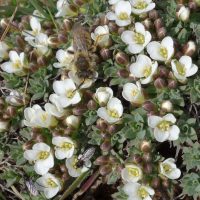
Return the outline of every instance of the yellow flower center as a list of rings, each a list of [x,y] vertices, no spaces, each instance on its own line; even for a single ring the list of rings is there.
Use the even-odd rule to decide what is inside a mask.
[[[152,72],[152,70],[150,66],[149,66],[145,67],[145,68],[143,72],[144,77],[146,78],[150,76]]]
[[[119,118],[119,115],[117,111],[113,109],[114,110],[108,110],[108,114],[112,117],[115,118]]]
[[[74,90],[67,90],[66,93],[66,97],[69,98],[73,98],[75,94]]]
[[[167,48],[163,47],[161,47],[160,50],[160,54],[163,58],[167,59],[168,55],[168,51]]]
[[[138,195],[143,199],[144,199],[148,196],[148,192],[144,189],[146,188],[140,187],[138,191]]]
[[[52,188],[54,188],[58,186],[55,182],[55,180],[54,182],[52,178],[48,178],[47,183],[47,185],[51,187]]]
[[[128,172],[130,176],[138,177],[140,174],[139,169],[134,167],[128,167]]]
[[[74,158],[72,165],[73,168],[76,169],[77,169],[77,165],[78,159],[76,158]]]
[[[43,113],[42,115],[41,113],[41,118],[42,122],[45,122],[47,120],[48,114],[47,113]]]
[[[129,15],[125,12],[121,12],[118,16],[119,19],[122,20],[128,20],[129,19]]]
[[[168,164],[163,164],[163,168],[166,174],[167,173],[168,173],[172,171],[172,169],[170,165]]]
[[[22,61],[18,60],[14,63],[14,68],[19,69],[20,69],[22,65],[21,66],[21,62]]]
[[[186,75],[186,70],[184,65],[177,61],[175,61],[176,68],[179,75],[184,76]]]
[[[144,44],[145,40],[145,38],[143,34],[139,33],[136,32],[134,35],[134,40],[135,40],[137,44]]]
[[[145,1],[141,0],[142,1],[138,1],[136,5],[134,5],[134,8],[139,9],[145,9],[148,5]]]
[[[47,159],[50,153],[46,151],[41,151],[38,156],[38,159],[43,160]]]
[[[64,142],[61,146],[62,149],[69,150],[73,147],[73,144],[66,142]]]
[[[132,92],[132,96],[134,96],[134,97],[138,94],[138,90],[136,89],[135,88]]]
[[[170,127],[171,123],[168,121],[164,120],[160,122],[157,126],[161,131],[168,131]]]

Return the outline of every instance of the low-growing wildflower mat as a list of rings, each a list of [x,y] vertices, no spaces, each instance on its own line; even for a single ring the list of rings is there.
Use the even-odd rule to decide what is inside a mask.
[[[177,200],[181,199],[190,200],[200,200],[200,146],[199,142],[200,100],[200,78],[198,69],[200,65],[200,0],[154,0],[28,0],[13,0],[11,1],[0,1],[0,117],[0,199],[43,200],[47,199],[64,200],[86,199],[97,200]]]

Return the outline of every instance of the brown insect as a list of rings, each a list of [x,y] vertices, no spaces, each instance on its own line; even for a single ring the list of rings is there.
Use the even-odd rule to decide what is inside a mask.
[[[94,76],[95,71],[94,67],[94,63],[91,52],[92,46],[92,42],[90,34],[90,32],[84,27],[79,23],[76,23],[73,27],[72,31],[73,39],[73,45],[75,57],[74,62],[75,68],[76,66],[76,72],[79,77],[84,79],[89,78],[93,78]]]

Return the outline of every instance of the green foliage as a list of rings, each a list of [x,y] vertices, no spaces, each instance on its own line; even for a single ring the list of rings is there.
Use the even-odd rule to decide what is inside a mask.
[[[0,173],[0,178],[1,180],[5,180],[6,182],[6,186],[9,187],[13,185],[15,183],[19,181],[20,177],[14,170],[8,169],[5,171],[1,174]]]
[[[87,142],[90,144],[95,145],[100,145],[102,142],[102,138],[100,132],[101,131],[94,126],[92,126],[92,130],[89,132],[88,137],[89,138],[91,139]]]
[[[95,123],[98,117],[96,111],[90,110],[88,110],[88,111],[84,113],[85,119],[86,117],[85,122],[87,126],[91,125]]]
[[[21,87],[23,85],[23,81],[22,77],[17,76],[13,74],[10,74],[5,72],[1,72],[0,75],[4,78],[5,82],[5,86],[9,88],[15,89]]]
[[[191,174],[187,174],[184,176],[183,177],[181,181],[181,186],[183,189],[183,193],[182,191],[183,195],[185,195],[191,196],[195,199],[193,200],[197,200],[197,199],[200,195],[200,176],[196,173],[189,173]]]
[[[200,144],[197,142],[195,143],[190,147],[184,147],[183,150],[183,163],[185,164],[188,171],[191,169],[195,169],[200,170]]]
[[[123,190],[123,188],[118,188],[118,192],[117,192],[114,194],[112,196],[114,200],[127,200],[128,197]]]

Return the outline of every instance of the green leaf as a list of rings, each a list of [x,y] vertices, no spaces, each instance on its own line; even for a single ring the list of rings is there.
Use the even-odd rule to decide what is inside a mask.
[[[87,126],[91,125],[95,123],[98,117],[96,111],[93,111],[89,110],[85,113],[84,114],[85,118],[86,116],[85,122]]]
[[[6,181],[6,187],[10,187],[11,186],[18,181],[19,181],[19,175],[15,172],[11,170],[6,170],[8,171],[4,171],[4,173],[0,174],[0,179],[2,179]]]
[[[6,85],[6,87],[14,89],[21,87],[23,84],[23,82],[22,77],[19,77],[13,74],[10,74],[5,72],[1,72],[0,75],[4,78]]]

